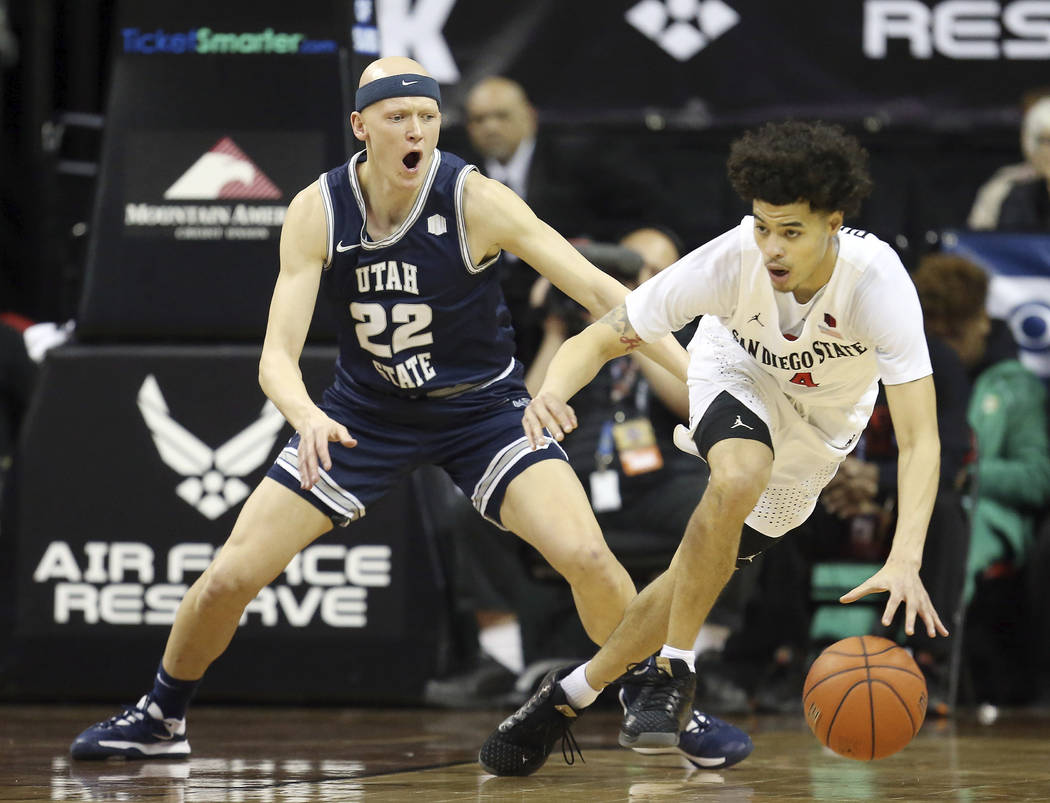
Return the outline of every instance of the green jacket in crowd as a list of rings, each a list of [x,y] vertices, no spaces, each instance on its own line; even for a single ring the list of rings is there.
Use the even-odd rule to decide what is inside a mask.
[[[996,561],[1012,558],[1015,563],[1021,563],[1032,541],[1035,525],[1047,511],[1047,502],[1050,498],[1050,459],[1047,429],[1047,393],[1042,381],[1016,359],[1007,359],[993,364],[980,373],[975,382],[968,409],[968,420],[976,439],[977,447],[971,538],[965,600],[972,599],[976,575]]]

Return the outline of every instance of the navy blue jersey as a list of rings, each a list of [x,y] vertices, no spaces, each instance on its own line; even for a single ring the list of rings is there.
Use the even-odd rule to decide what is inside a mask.
[[[456,156],[436,150],[412,212],[395,232],[376,242],[365,231],[366,209],[355,166],[366,159],[365,150],[354,155],[347,163],[319,177],[328,226],[328,251],[321,284],[334,309],[338,330],[339,352],[334,390],[350,396],[382,394],[409,398],[442,397],[499,379],[515,369],[513,331],[496,270],[489,270],[496,258],[474,266],[467,245],[463,207],[463,189],[467,175],[476,168]]]

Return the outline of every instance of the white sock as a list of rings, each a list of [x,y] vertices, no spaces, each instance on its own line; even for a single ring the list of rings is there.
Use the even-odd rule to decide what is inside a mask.
[[[675,648],[665,644],[662,648],[659,654],[660,656],[675,659],[679,659],[685,661],[688,665],[691,671],[695,671],[695,655],[692,650],[683,650]]]
[[[520,674],[524,667],[520,625],[516,620],[486,627],[479,631],[479,643],[482,649],[487,653],[516,674]]]
[[[587,681],[585,671],[588,664],[584,663],[573,671],[559,682],[565,693],[568,701],[574,709],[579,710],[592,704],[600,694],[602,690],[594,690]]]

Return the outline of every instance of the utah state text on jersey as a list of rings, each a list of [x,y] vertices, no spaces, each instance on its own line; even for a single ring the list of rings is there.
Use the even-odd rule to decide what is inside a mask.
[[[355,323],[355,330],[360,348],[387,362],[371,359],[372,365],[381,377],[403,390],[419,387],[436,376],[430,352],[417,352],[398,362],[395,355],[406,350],[431,345],[433,341],[430,325],[433,319],[433,310],[429,304],[398,302],[389,307],[389,322],[387,307],[377,302],[352,301],[348,310]],[[417,266],[391,259],[370,265],[357,267],[355,271],[358,291],[363,294],[386,291],[418,295]],[[389,343],[382,342],[389,324],[393,324]]]

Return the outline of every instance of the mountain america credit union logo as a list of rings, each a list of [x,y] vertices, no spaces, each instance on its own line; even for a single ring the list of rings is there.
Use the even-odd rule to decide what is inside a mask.
[[[628,22],[679,62],[688,61],[712,42],[739,23],[740,15],[721,0],[643,0],[627,10],[625,17]]]
[[[137,398],[137,404],[161,458],[166,465],[184,478],[175,488],[175,493],[208,519],[214,520],[247,497],[251,490],[241,478],[259,468],[268,458],[285,423],[284,417],[269,400],[265,403],[258,419],[218,448],[213,449],[172,418],[155,376],[148,375],[141,386]]]
[[[164,199],[178,199],[182,200],[236,198],[259,199],[276,199],[281,197],[281,192],[273,183],[237,145],[230,137],[224,137],[210,150],[201,156],[164,194]]]
[[[285,204],[252,205],[241,203],[217,204],[160,204],[131,202],[125,204],[124,230],[134,233],[166,234],[180,240],[267,240],[282,225],[287,208]],[[280,189],[229,136],[223,136],[212,148],[203,154],[164,191],[162,199],[170,201],[279,200],[283,195]]]

